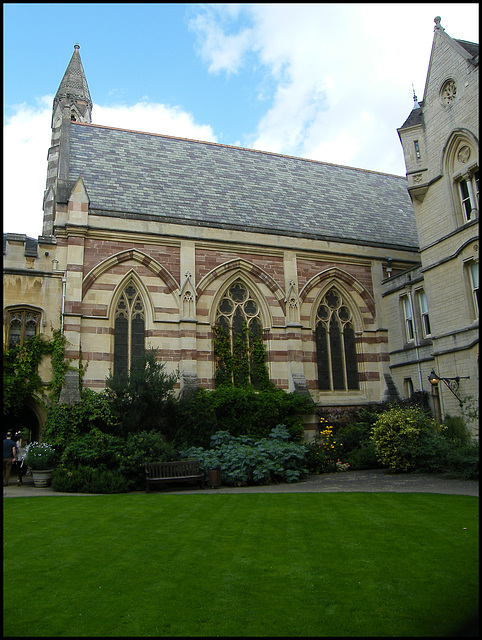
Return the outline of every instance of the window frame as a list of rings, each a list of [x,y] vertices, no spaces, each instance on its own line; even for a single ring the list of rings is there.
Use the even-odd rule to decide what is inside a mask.
[[[409,294],[404,294],[401,298],[404,321],[404,334],[406,343],[415,343],[415,321],[413,311],[412,301]]]
[[[139,286],[134,280],[130,279],[122,287],[114,308],[113,345],[113,376],[126,375],[135,369],[135,360],[140,358],[145,352],[146,324],[146,306]],[[129,287],[135,291],[132,295],[127,294]],[[142,331],[140,331],[139,319],[142,323]],[[125,355],[120,352],[121,348],[125,349]],[[142,340],[138,337],[143,334]],[[140,303],[140,308],[136,307]]]
[[[334,393],[343,392],[360,392],[360,372],[356,333],[356,321],[348,296],[335,285],[331,285],[320,298],[316,306],[314,334],[317,382],[318,391]],[[339,302],[336,307],[328,298],[332,292],[339,297]]]
[[[479,317],[479,260],[471,260],[466,265],[468,273],[469,283],[470,289],[472,296],[472,308],[476,319],[480,318]],[[477,274],[477,278],[475,281],[475,270]]]
[[[416,293],[418,301],[418,305],[420,316],[420,322],[422,330],[422,335],[425,339],[431,336],[431,329],[428,305],[426,294],[424,290],[420,288]]]
[[[225,286],[216,306],[214,321],[215,335],[220,336],[219,331],[224,332],[224,337],[229,339],[230,357],[232,361],[232,367],[229,374],[234,385],[244,384],[249,381],[254,389],[259,389],[261,384],[254,352],[256,340],[261,340],[264,348],[262,308],[253,286],[238,277]],[[222,372],[224,368],[222,360],[215,357],[214,379],[216,380],[218,372]]]
[[[458,191],[464,222],[468,222],[477,218],[477,214],[479,206],[479,189],[478,168],[468,174],[466,174],[457,181]]]
[[[40,328],[42,315],[42,311],[40,309],[29,306],[21,305],[8,308],[6,311],[6,339],[5,343],[8,349],[12,348],[15,346],[23,346],[30,338],[40,334]],[[22,314],[22,318],[20,330],[20,339],[12,344],[11,340],[11,323],[13,314],[18,314]],[[31,314],[36,317],[35,333],[26,337],[26,323],[27,325],[26,316],[27,314]]]

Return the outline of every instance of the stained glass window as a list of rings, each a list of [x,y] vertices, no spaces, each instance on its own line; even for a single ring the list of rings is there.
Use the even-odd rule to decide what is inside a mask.
[[[359,390],[359,379],[356,346],[356,341],[352,315],[348,306],[344,301],[342,296],[333,286],[324,296],[318,307],[315,332],[315,339],[318,375],[318,389],[323,390]]]
[[[144,353],[145,333],[145,318],[144,305],[140,294],[135,285],[131,282],[123,290],[116,307],[114,325],[114,375],[120,375],[139,366],[140,361]]]

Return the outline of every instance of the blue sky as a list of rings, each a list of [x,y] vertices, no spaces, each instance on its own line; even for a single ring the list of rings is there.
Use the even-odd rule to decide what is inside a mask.
[[[434,17],[441,14],[443,26],[452,37],[478,42],[478,4],[445,3],[433,4],[200,4],[6,3],[4,11],[4,231],[39,236],[42,225],[42,200],[46,175],[52,101],[77,41],[80,45],[80,53],[94,106],[93,123],[217,142],[403,175],[405,171],[397,130],[412,109],[412,82],[421,101],[433,37]]]

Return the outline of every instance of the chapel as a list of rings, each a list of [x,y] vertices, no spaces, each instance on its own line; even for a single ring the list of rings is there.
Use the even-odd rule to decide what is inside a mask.
[[[179,372],[178,394],[198,388],[214,389],[221,381],[240,382],[239,369],[227,369],[215,345],[220,339],[233,358],[245,357],[244,375],[255,388],[259,381],[259,352],[272,383],[288,392],[304,393],[337,420],[354,408],[432,389],[427,377],[432,368],[444,375],[466,376],[465,393],[476,388],[478,357],[478,121],[478,45],[451,39],[437,23],[423,102],[417,103],[399,132],[408,169],[405,177],[226,145],[98,125],[77,43],[53,102],[42,234],[37,240],[21,234],[4,233],[4,346],[22,343],[32,335],[62,330],[71,367],[60,401],[76,402],[81,369],[83,386],[101,392],[109,374],[129,371],[146,349],[154,348],[168,370]],[[34,397],[28,400],[22,418],[38,437],[46,416]],[[306,438],[317,431],[316,416],[306,422]],[[39,369],[46,382],[51,374],[47,361]]]

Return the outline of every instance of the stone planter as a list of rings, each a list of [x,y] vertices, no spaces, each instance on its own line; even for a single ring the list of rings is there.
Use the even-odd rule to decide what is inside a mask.
[[[34,486],[39,487],[49,487],[51,483],[52,475],[52,469],[46,470],[32,470],[31,471],[34,482]]]

